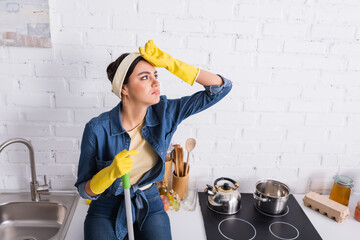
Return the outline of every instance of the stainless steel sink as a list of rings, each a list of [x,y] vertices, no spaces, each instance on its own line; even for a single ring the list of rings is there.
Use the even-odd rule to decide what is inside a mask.
[[[78,202],[80,196],[76,193],[60,193],[52,192],[44,195],[42,193],[40,201],[31,201],[31,197],[30,193],[4,193],[0,194],[0,240],[53,240],[64,239]]]

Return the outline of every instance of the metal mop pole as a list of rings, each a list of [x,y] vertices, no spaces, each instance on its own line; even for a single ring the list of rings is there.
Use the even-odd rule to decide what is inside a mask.
[[[129,240],[134,240],[133,222],[132,219],[132,209],[131,204],[130,189],[131,185],[130,184],[130,178],[129,173],[128,173],[123,176],[123,183],[125,202],[125,206],[127,219],[128,237]]]

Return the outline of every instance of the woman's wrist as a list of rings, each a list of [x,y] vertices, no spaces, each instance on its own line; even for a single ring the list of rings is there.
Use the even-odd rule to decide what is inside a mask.
[[[223,81],[221,77],[213,73],[209,72],[205,70],[200,69],[199,75],[198,76],[196,80],[196,82],[204,86],[208,86],[217,85],[219,86],[223,84]]]
[[[91,190],[90,185],[91,179],[87,181],[85,185],[85,189],[86,195],[87,193],[90,197],[94,197],[98,195],[98,194],[93,193]]]

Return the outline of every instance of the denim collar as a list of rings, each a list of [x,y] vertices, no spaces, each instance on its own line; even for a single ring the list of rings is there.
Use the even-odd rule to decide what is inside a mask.
[[[125,133],[126,133],[126,131],[123,127],[121,123],[120,116],[120,114],[122,106],[121,101],[119,104],[110,111],[110,132],[111,136],[118,135]],[[153,110],[152,106],[147,107],[147,112],[145,118],[145,122],[144,126],[148,126],[152,127],[157,125],[160,123],[159,122],[156,116],[153,112]]]

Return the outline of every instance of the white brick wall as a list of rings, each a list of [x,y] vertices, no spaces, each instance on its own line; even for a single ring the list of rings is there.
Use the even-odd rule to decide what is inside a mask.
[[[173,142],[184,145],[186,138],[195,137],[199,143],[191,155],[193,163],[192,172],[198,179],[199,190],[219,176],[229,176],[239,181],[241,191],[252,191],[257,180],[265,178],[275,178],[288,183],[294,192],[303,193],[310,190],[329,193],[334,174],[347,174],[355,180],[355,191],[360,192],[360,29],[360,3],[356,0],[339,1],[335,0],[302,1],[298,0],[259,1],[247,0],[216,1],[194,0],[148,1],[144,0],[126,1],[109,0],[101,1],[90,0],[60,1],[49,0],[51,25],[52,49],[29,48],[0,47],[0,143],[12,137],[25,137],[34,144],[38,178],[47,173],[52,189],[72,189],[75,181],[82,134],[85,123],[93,117],[112,108],[119,101],[111,92],[111,87],[106,77],[106,66],[122,53],[135,51],[149,39],[153,39],[158,46],[180,59],[228,77],[233,81],[233,90],[226,99],[207,111],[185,120],[174,136]],[[30,176],[27,150],[20,145],[13,145],[0,154],[0,189],[27,189]],[[202,87],[196,86],[191,88],[164,70],[159,70],[164,94],[171,98],[198,91]]]

